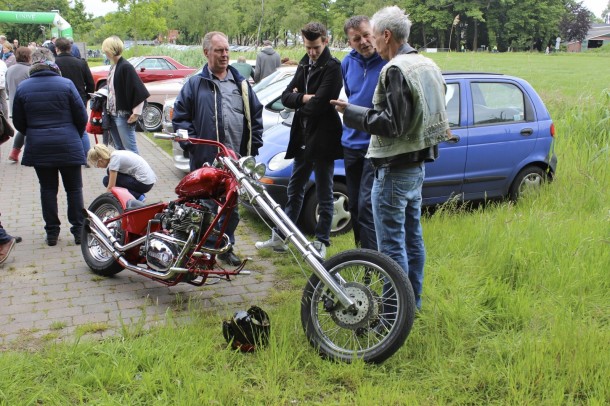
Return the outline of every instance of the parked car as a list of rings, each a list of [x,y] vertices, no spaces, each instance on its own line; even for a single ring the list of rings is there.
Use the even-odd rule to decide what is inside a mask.
[[[274,72],[264,78],[253,86],[253,91],[258,92],[272,84],[287,77],[291,77],[295,74],[297,66],[293,65],[282,65]]]
[[[554,150],[554,125],[544,103],[529,83],[522,79],[505,75],[481,73],[443,73],[447,84],[446,102],[450,125],[454,140],[440,144],[439,158],[435,162],[427,164],[423,190],[423,205],[434,205],[443,203],[451,199],[466,201],[508,198],[516,201],[520,195],[554,177],[557,160]],[[292,118],[290,114],[282,124],[269,129],[263,134],[264,143],[256,160],[267,164],[267,174],[262,180],[271,196],[282,206],[287,201],[286,189],[292,168],[292,160],[284,159],[288,142]],[[343,161],[339,159],[335,166],[334,184],[335,196],[334,233],[347,232],[351,227],[348,210]],[[306,188],[304,204],[299,223],[305,232],[313,234],[317,220],[317,205],[313,175]]]
[[[188,67],[167,56],[142,56],[129,58],[128,60],[135,68],[139,76],[144,83],[168,79],[183,78],[195,72],[198,69]],[[108,75],[110,68],[109,64],[100,66],[90,68],[91,70],[95,85],[95,89],[97,90],[106,85]]]
[[[170,99],[174,100],[190,76],[201,73],[201,67],[192,74],[185,77],[158,81],[147,83],[145,85],[150,94],[145,107],[139,121],[139,126],[141,130],[150,132],[159,131],[162,127],[162,123],[163,109],[166,101]],[[255,60],[247,60],[246,62],[251,64],[254,68]],[[236,62],[232,60],[230,63]]]

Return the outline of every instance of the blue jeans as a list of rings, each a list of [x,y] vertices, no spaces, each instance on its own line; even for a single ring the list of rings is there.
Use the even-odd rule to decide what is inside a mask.
[[[147,185],[139,181],[133,176],[121,173],[117,173],[117,176],[115,186],[125,188],[138,200],[141,195],[150,191],[154,185],[154,184]],[[109,177],[108,175],[103,178],[102,182],[105,187],[107,187],[109,182]]]
[[[413,289],[417,308],[421,308],[421,298],[424,275],[425,249],[421,224],[422,187],[425,174],[425,167],[423,163],[417,166],[405,168],[394,168],[386,166],[378,167],[375,171],[375,178],[372,191],[372,201],[374,221],[377,234],[377,242],[381,252],[386,254],[397,262],[407,274]]]
[[[225,229],[225,233],[229,238],[230,243],[235,246],[235,232],[240,220],[238,208],[237,206],[227,220],[226,215],[222,215],[219,222],[216,227],[218,231],[227,221],[227,228]],[[214,200],[210,199],[203,200],[203,205],[209,208],[215,217],[218,212],[219,207]],[[213,238],[205,245],[211,245],[217,241]]]
[[[16,130],[13,142],[13,148],[21,150],[23,147],[25,142],[25,138],[23,134]]]
[[[90,142],[89,136],[87,132],[84,132],[82,138],[82,143],[84,151],[85,157],[86,157],[91,147]]]
[[[374,169],[369,159],[365,158],[367,150],[354,149],[343,147],[346,178],[346,183],[347,189],[355,243],[362,248],[377,250],[377,243],[372,208],[371,192],[374,179]]]
[[[7,233],[0,223],[0,244],[4,244],[10,241],[13,237]]]
[[[330,234],[334,209],[333,183],[334,161],[321,161],[311,162],[298,158],[294,160],[293,167],[287,190],[288,200],[284,211],[293,223],[297,222],[301,213],[306,185],[312,172],[314,172],[316,192],[318,203],[318,210],[319,218],[315,230],[315,238],[328,246],[330,245]]]
[[[122,150],[128,150],[133,152],[139,154],[136,141],[136,130],[135,132],[136,123],[130,124],[127,122],[129,115],[120,114],[116,116],[109,115],[110,129],[109,129],[114,143],[115,149]]]
[[[62,180],[67,197],[67,213],[69,222],[72,226],[70,230],[74,236],[80,236],[81,229],[83,222],[83,211],[84,207],[82,187],[83,187],[81,166],[49,167],[38,167],[34,166],[40,185],[40,194],[43,218],[45,222],[45,228],[47,235],[57,237],[60,232],[60,220],[58,216],[58,210],[57,197],[59,181],[59,174],[61,174]]]

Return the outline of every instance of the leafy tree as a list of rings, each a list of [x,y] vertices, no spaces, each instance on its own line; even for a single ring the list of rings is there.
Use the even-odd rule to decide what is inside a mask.
[[[111,26],[106,31],[114,31],[112,35],[117,35],[123,39],[132,39],[136,40],[141,39],[151,40],[156,39],[159,34],[165,34],[168,29],[166,17],[173,6],[173,0],[111,0],[118,5],[118,12],[107,15],[106,23]]]
[[[563,15],[559,24],[559,30],[563,39],[570,41],[580,41],[584,40],[591,26],[591,22],[595,16],[587,8],[583,6],[582,2],[577,2],[573,0],[568,0],[566,3],[566,11]]]
[[[233,2],[224,0],[207,0],[204,2],[196,2],[192,0],[175,0],[176,14],[175,28],[181,32],[180,43],[200,43],[205,33],[210,31],[235,32],[237,25],[237,15],[235,11]]]

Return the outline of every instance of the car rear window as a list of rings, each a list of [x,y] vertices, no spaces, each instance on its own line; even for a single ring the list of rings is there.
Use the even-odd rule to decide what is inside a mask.
[[[474,125],[483,125],[500,123],[525,121],[525,109],[524,96],[522,91],[518,86],[508,83],[481,82],[477,83],[472,82],[471,86],[474,120]]]

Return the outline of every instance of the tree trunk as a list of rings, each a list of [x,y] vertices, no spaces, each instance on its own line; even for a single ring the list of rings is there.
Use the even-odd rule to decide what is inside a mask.
[[[478,49],[478,21],[476,20],[474,20],[474,27],[473,42],[472,46],[474,52],[475,51]]]

